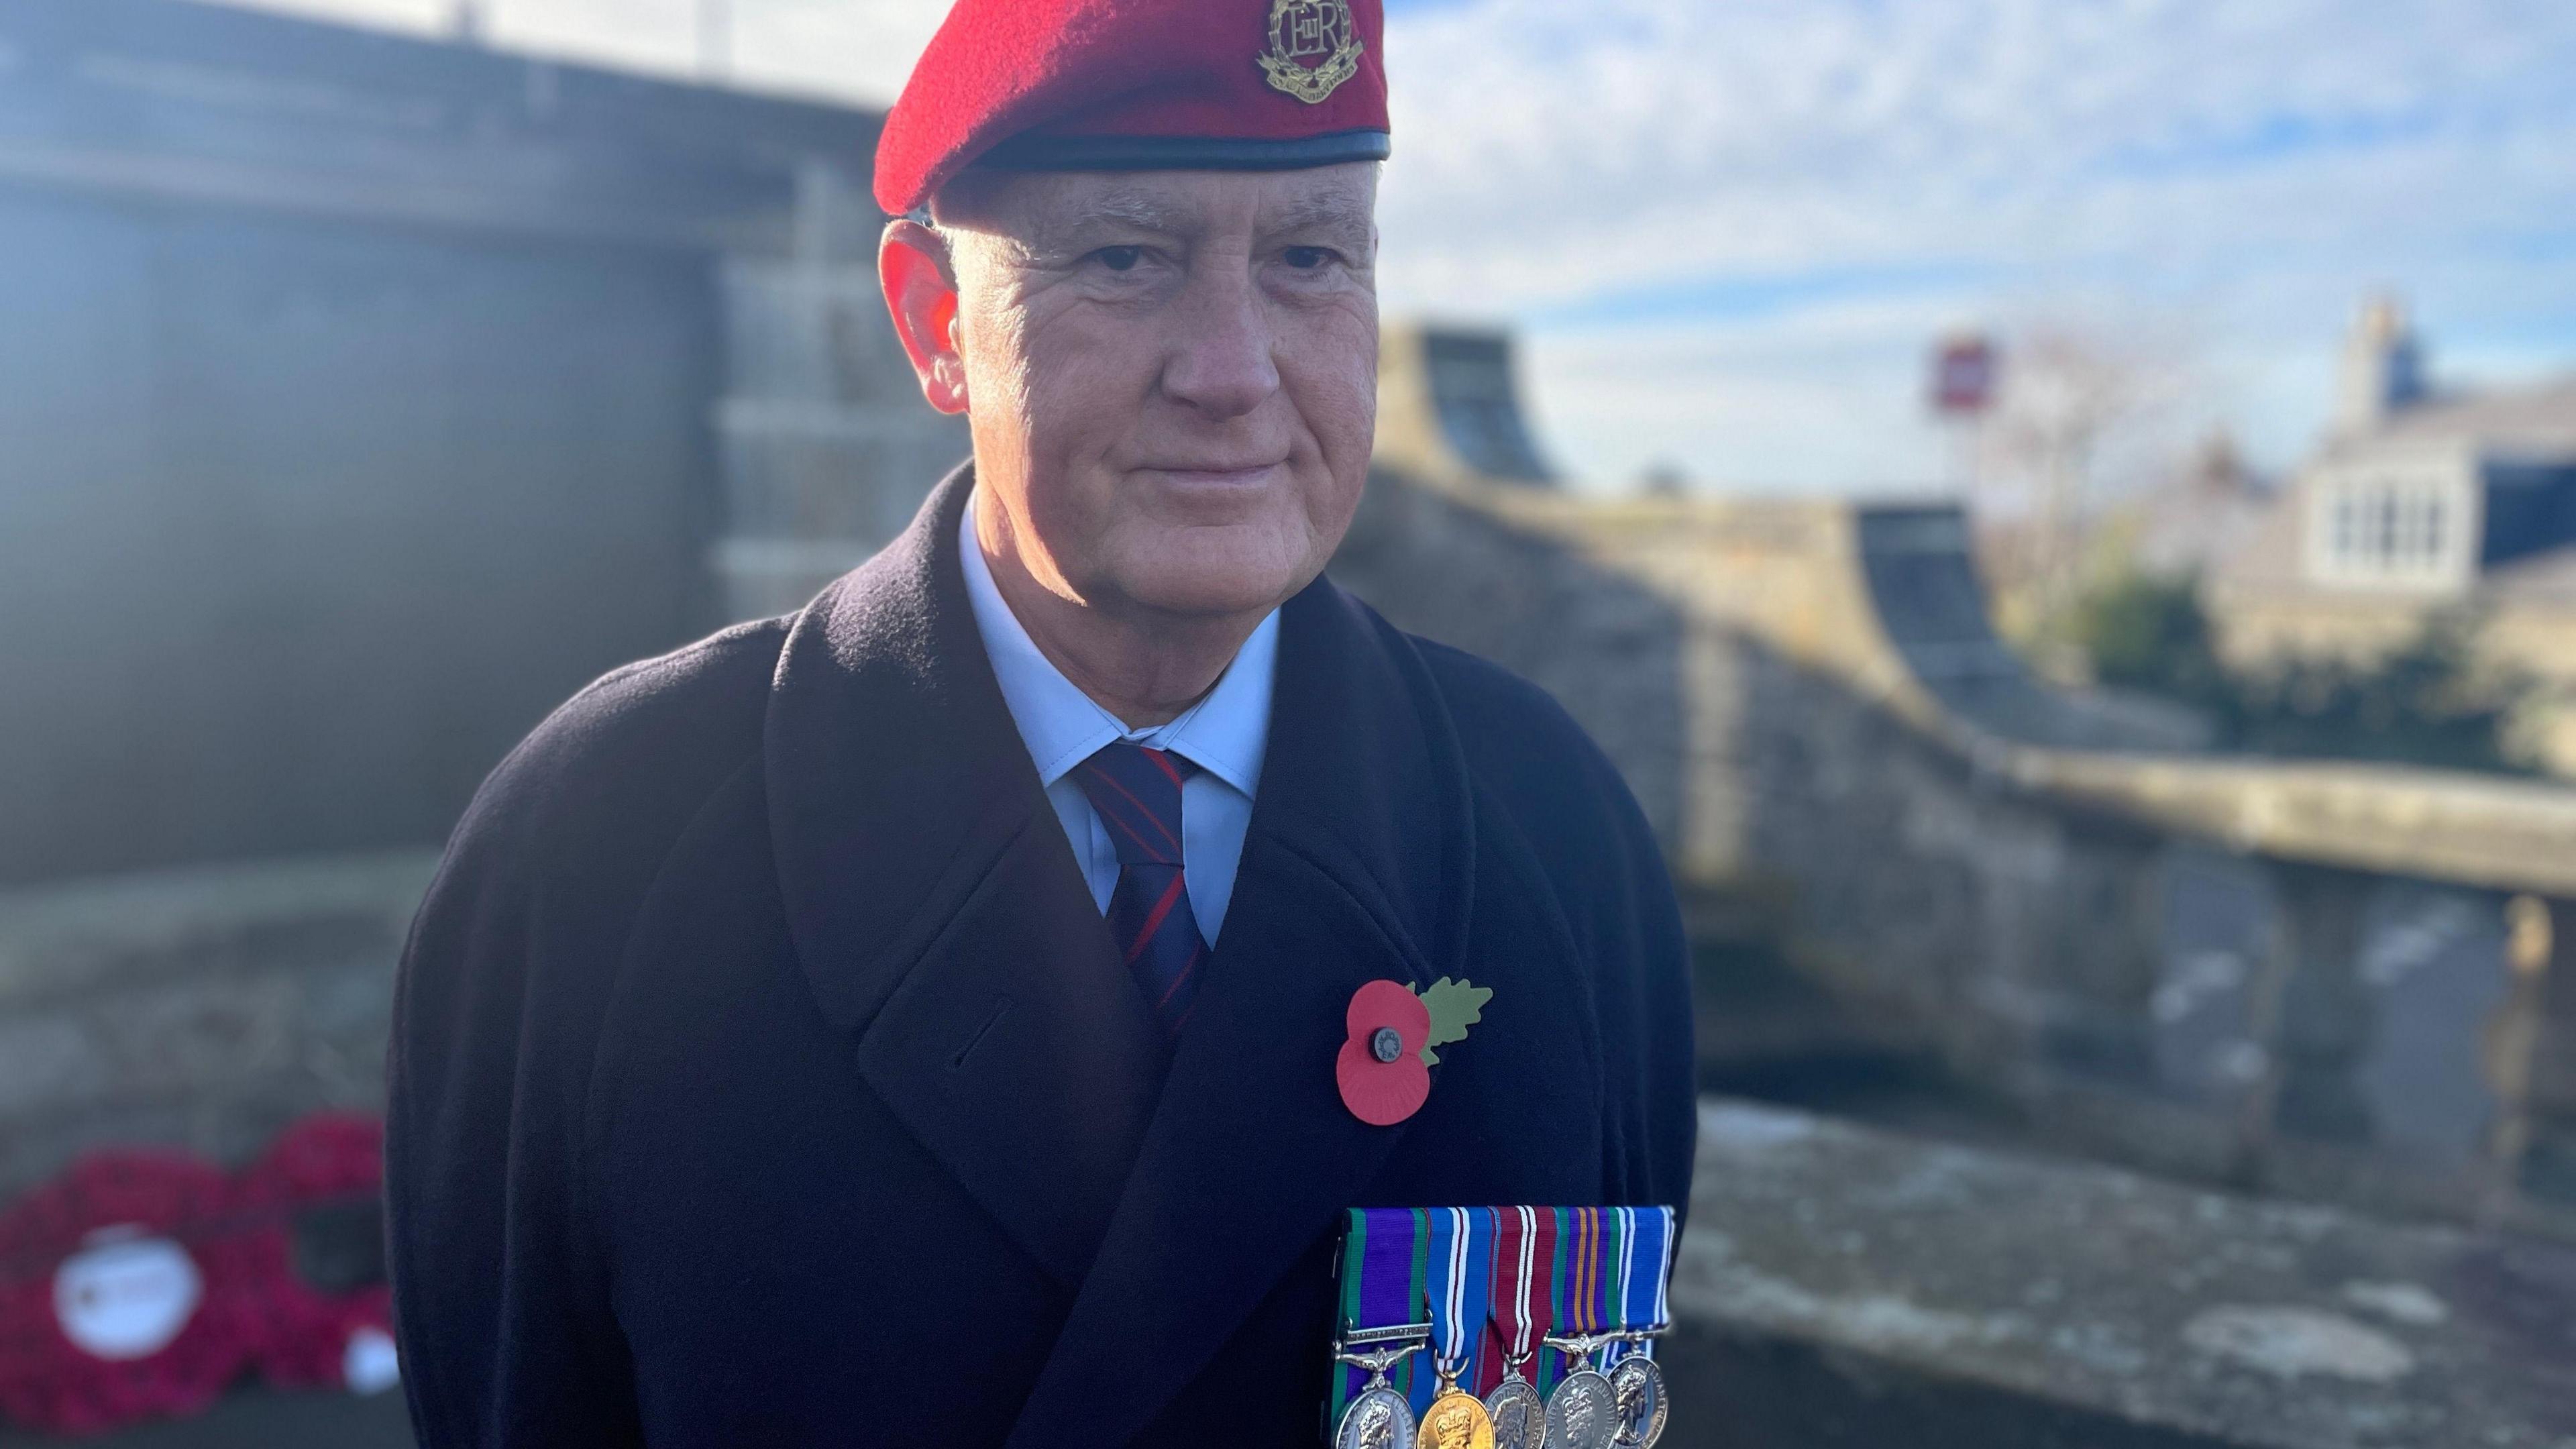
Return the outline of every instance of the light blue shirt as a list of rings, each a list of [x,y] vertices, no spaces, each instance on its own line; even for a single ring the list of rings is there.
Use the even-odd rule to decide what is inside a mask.
[[[1227,910],[1266,748],[1276,661],[1278,618],[1276,609],[1258,625],[1212,689],[1178,718],[1150,729],[1130,729],[1074,685],[1039,651],[998,590],[975,537],[974,518],[980,491],[964,514],[960,542],[965,581],[977,627],[1006,703],[1099,908],[1105,912],[1120,870],[1115,843],[1070,771],[1097,751],[1118,739],[1177,753],[1199,768],[1183,785],[1183,868],[1193,912],[1205,938],[1214,945]]]

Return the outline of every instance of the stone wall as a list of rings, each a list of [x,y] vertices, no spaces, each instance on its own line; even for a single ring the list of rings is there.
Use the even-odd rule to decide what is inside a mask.
[[[1393,473],[1377,478],[1333,575],[1404,627],[1496,660],[1549,689],[1619,764],[1695,903],[1711,911],[1756,909],[1802,964],[1965,1061],[1997,1062],[2048,1053],[2126,1071],[2141,1055],[2146,1000],[2155,989],[2155,836],[2021,793],[1850,680],[1786,653],[1773,639],[1688,606],[1667,580],[1588,550],[1567,536],[1530,528],[1447,489]],[[1700,568],[1743,573],[1698,587],[1763,590],[1794,556],[1780,540],[1824,525],[1798,511],[1755,511],[1737,526],[1773,545],[1766,551],[1708,547]],[[1795,607],[1794,580],[1782,579],[1773,594]]]
[[[163,872],[0,893],[0,1204],[49,1175],[82,1148],[105,1145],[183,1145],[230,1165],[248,1159],[294,1118],[322,1108],[380,1109],[394,969],[410,920],[431,875],[433,856],[415,852]]]
[[[1740,975],[1748,960],[1782,960],[1815,1051],[1927,1055],[2053,1145],[2212,1180],[2467,1219],[2505,1215],[2557,1225],[2559,1208],[2498,1205],[2509,1156],[2550,1153],[2576,1123],[2538,1069],[2569,1036],[2559,1016],[2514,1006],[2498,941],[2506,893],[2576,894],[2576,794],[2532,784],[2348,765],[2231,759],[2138,745],[2183,737],[2181,723],[2089,699],[2051,697],[1996,653],[1963,557],[1932,512],[1789,500],[1600,500],[1386,469],[1374,483],[1334,575],[1403,626],[1502,662],[1552,691],[1618,763],[1661,837],[1703,945],[1753,944],[1704,952],[1701,1011],[1709,1040],[1779,1056],[1793,1041],[1715,1013],[1758,1008]],[[2525,1147],[2500,1129],[2527,1098],[2532,1129]]]
[[[666,81],[190,0],[0,0],[0,436],[10,440],[0,524],[0,882],[31,882],[216,860],[424,845],[441,838],[486,770],[554,705],[610,667],[672,648],[734,617],[792,607],[875,545],[963,451],[961,431],[921,405],[873,292],[877,214],[864,182],[878,114]]]
[[[927,405],[889,319],[875,273],[876,247],[884,220],[860,181],[836,166],[817,163],[799,175],[794,248],[785,256],[734,255],[721,266],[720,281],[726,324],[726,393],[714,412],[722,455],[722,532],[709,557],[725,622],[791,612],[902,531],[936,482],[967,457],[971,447],[963,418],[939,415]]]

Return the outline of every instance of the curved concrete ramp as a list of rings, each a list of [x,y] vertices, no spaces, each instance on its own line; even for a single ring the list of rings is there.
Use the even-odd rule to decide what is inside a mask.
[[[1508,333],[1440,326],[1388,327],[1381,345],[1378,453],[1381,462],[1439,476],[1470,476],[1509,484],[1548,485],[1555,475],[1538,454],[1521,405],[1515,378],[1512,340]]]
[[[2016,743],[2073,749],[2182,750],[2206,747],[2211,737],[2208,725],[2186,709],[2100,692],[2073,694],[2036,678],[1994,632],[1971,551],[1969,529],[1962,511],[1950,506],[1863,506],[1855,511],[1861,576],[1880,631],[1914,679],[1949,713],[1993,736]]]

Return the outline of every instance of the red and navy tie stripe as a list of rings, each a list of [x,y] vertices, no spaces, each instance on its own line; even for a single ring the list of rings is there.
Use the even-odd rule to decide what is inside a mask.
[[[1176,1034],[1184,1023],[1208,953],[1188,897],[1183,862],[1182,786],[1195,767],[1179,756],[1120,740],[1102,749],[1075,769],[1074,777],[1103,821],[1116,848],[1121,867],[1106,916],[1112,936],[1156,1016],[1168,1033]]]

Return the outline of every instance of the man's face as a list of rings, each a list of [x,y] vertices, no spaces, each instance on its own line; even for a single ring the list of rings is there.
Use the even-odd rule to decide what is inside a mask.
[[[1003,516],[983,521],[1043,589],[1113,613],[1207,616],[1268,609],[1315,578],[1340,542],[1361,495],[1373,440],[1376,362],[1374,165],[1284,171],[973,175],[941,196],[936,224],[948,241],[957,292],[954,338],[982,487]]]

